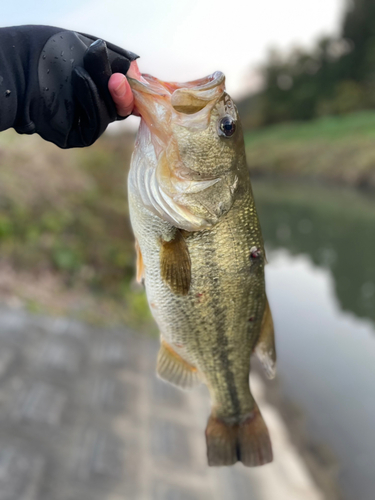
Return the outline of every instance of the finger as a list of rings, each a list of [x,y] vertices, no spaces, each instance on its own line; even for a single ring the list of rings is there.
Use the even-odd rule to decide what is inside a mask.
[[[110,78],[108,84],[108,88],[113,100],[116,105],[117,113],[121,116],[128,116],[132,112],[134,105],[134,98],[129,84],[126,78],[123,74],[119,73],[114,73]]]

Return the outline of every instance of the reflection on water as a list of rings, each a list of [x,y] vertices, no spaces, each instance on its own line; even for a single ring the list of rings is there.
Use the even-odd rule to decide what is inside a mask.
[[[375,262],[375,202],[354,193],[336,193],[325,190],[255,183],[254,190],[268,253],[267,288],[276,326],[278,355],[278,372],[287,395],[305,411],[312,438],[331,447],[340,462],[339,481],[347,499],[373,500],[375,488],[374,464],[375,460],[375,392],[373,386],[375,378]]]
[[[280,184],[254,183],[254,190],[266,245],[271,248],[285,247],[293,254],[307,253],[315,264],[329,268],[333,275],[336,294],[342,308],[354,312],[357,316],[375,319],[375,200],[352,191],[342,191],[318,187],[296,186],[285,183]]]

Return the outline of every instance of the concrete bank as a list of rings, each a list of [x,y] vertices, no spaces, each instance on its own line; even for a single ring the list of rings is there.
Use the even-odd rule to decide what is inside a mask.
[[[156,341],[139,336],[127,329],[100,329],[69,320],[35,316],[0,306],[0,500],[280,500],[322,500],[323,495],[314,483],[304,463],[289,437],[288,432],[276,408],[265,401],[263,381],[256,374],[252,379],[252,388],[269,428],[274,448],[275,462],[259,469],[248,469],[239,464],[229,468],[208,468],[206,464],[204,430],[209,411],[208,397],[205,388],[194,392],[182,392],[156,379],[154,369],[158,346]]]

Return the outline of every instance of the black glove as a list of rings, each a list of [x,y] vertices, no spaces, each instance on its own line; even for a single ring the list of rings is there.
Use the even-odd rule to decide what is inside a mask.
[[[139,57],[133,53],[88,35],[48,26],[29,26],[0,28],[0,131],[14,126],[16,132],[30,134],[35,133],[63,148],[90,146],[106,129],[109,123],[122,118],[117,115],[115,106],[108,89],[108,81],[112,73],[118,72],[126,74],[132,61]]]

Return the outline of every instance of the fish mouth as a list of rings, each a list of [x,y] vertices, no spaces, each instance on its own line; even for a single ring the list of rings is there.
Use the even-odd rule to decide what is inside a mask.
[[[128,80],[133,92],[135,104],[134,108],[135,114],[139,115],[151,134],[151,141],[154,145],[155,153],[158,160],[163,150],[174,150],[174,156],[180,161],[174,161],[176,172],[184,170],[181,159],[177,151],[177,146],[174,142],[174,125],[185,127],[191,130],[203,130],[208,126],[212,109],[225,91],[225,77],[222,72],[217,71],[207,76],[193,81],[180,83],[174,82],[165,82],[149,74],[131,73]],[[191,176],[196,174],[187,169]]]
[[[138,79],[132,78],[128,78],[129,83],[135,97],[135,106],[138,113],[142,116],[143,101],[149,98],[159,100],[163,100],[169,103],[175,112],[186,114],[194,114],[206,107],[210,102],[215,101],[221,96],[225,89],[225,76],[221,71],[217,71],[205,77],[187,82],[165,82],[148,74],[142,74]]]

